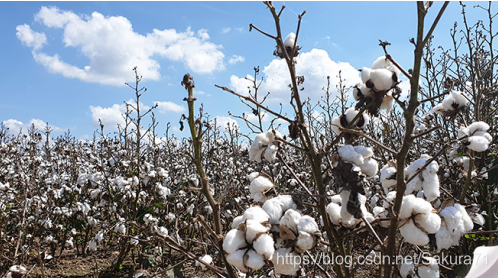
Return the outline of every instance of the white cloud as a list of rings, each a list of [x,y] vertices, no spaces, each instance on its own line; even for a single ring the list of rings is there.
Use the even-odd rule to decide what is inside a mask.
[[[230,32],[231,28],[229,27],[225,27],[227,28],[223,28],[222,31],[223,33],[227,33]]]
[[[237,31],[242,33],[243,31],[244,33],[244,28],[235,28],[236,31],[237,29]]]
[[[210,37],[205,29],[198,30],[197,35],[189,28],[184,32],[178,32],[173,29],[158,30],[156,29],[144,36],[133,31],[132,23],[126,18],[121,16],[105,16],[95,11],[90,15],[78,15],[70,11],[61,11],[56,7],[42,7],[39,12],[35,15],[35,19],[48,27],[64,29],[63,41],[66,47],[74,47],[90,60],[88,65],[81,68],[64,62],[58,54],[51,56],[41,52],[42,47],[46,42],[45,34],[35,32],[26,24],[17,26],[17,37],[26,45],[33,48],[34,59],[54,73],[60,73],[69,78],[76,78],[86,82],[95,82],[113,85],[122,85],[127,81],[134,80],[134,75],[131,69],[136,66],[145,79],[157,80],[161,77],[159,71],[160,67],[158,60],[152,59],[158,56],[175,61],[182,61],[188,69],[196,73],[211,73],[225,68],[223,61],[224,55],[219,49],[223,47],[207,41]]]
[[[43,44],[46,44],[46,39],[47,41],[45,34],[41,33],[35,32],[26,24],[22,25],[20,25],[16,27],[17,32],[16,34],[18,38],[21,42],[29,47],[33,47],[34,50],[38,50],[38,49],[42,48]]]
[[[185,111],[186,109],[186,108],[175,103],[168,101],[158,102],[160,101],[156,101],[153,103],[158,105],[158,109],[160,113],[165,113],[169,112],[180,113]]]
[[[332,61],[325,50],[313,49],[309,52],[301,53],[297,58],[296,67],[297,75],[305,77],[304,90],[300,92],[302,101],[305,101],[308,97],[317,102],[324,93],[322,88],[327,86],[327,76],[330,76],[330,86],[331,90],[336,91],[335,87],[338,82],[337,77],[340,70],[342,78],[346,80],[344,85],[349,86],[353,86],[361,81],[359,76],[359,72],[348,63]],[[261,71],[264,75],[264,81],[259,90],[261,92],[271,92],[267,99],[267,103],[288,103],[290,100],[290,90],[288,86],[291,82],[287,67],[285,60],[279,59],[274,59]],[[232,75],[230,78],[230,85],[236,92],[247,95],[248,91],[247,87],[253,84],[244,78]],[[252,77],[248,74],[247,77]]]
[[[194,95],[204,95],[207,94],[203,91],[199,91],[195,90],[193,91]]]
[[[253,123],[257,123],[259,121],[258,116],[255,115],[251,112],[247,112],[249,113],[245,113],[245,119]],[[262,118],[262,122],[267,122],[271,119],[270,118],[266,112],[261,112]]]
[[[44,131],[48,123],[40,119],[31,119],[28,123],[24,123],[20,121],[14,119],[10,119],[8,120],[3,121],[4,126],[8,128],[9,128],[9,133],[13,135],[17,135],[22,129],[22,133],[26,134],[28,129],[34,124],[35,128],[39,130],[40,131]],[[64,130],[56,126],[50,125],[48,126],[53,129],[51,130],[57,132],[63,131]]]
[[[242,56],[234,55],[230,59],[228,63],[232,65],[233,65],[239,62],[244,62],[245,60],[246,59]]]
[[[104,126],[107,130],[117,130],[117,126],[119,125],[124,128],[125,123],[124,114],[126,111],[126,105],[124,104],[118,105],[120,104],[115,104],[111,107],[107,108],[103,108],[100,106],[90,106],[91,113],[93,125],[98,127],[99,123],[99,118]]]
[[[230,125],[230,128],[233,128],[234,125],[237,130],[239,127],[239,126],[236,120],[226,116],[216,116],[212,122],[211,120],[211,124],[214,125],[214,121],[216,120],[216,123],[219,128],[220,126],[221,131],[223,131],[227,130],[227,126]]]

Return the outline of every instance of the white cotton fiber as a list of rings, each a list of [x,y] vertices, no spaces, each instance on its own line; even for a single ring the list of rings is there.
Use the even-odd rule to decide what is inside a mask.
[[[301,231],[299,231],[299,234],[298,239],[296,243],[296,247],[297,247],[302,251],[311,250],[314,246],[315,241],[313,236],[308,233]]]
[[[388,165],[385,165],[381,170],[380,180],[382,184],[383,187],[386,191],[396,186],[397,182],[395,176],[395,175],[397,171],[395,167],[393,166],[389,167]]]
[[[468,214],[465,208],[459,204],[455,204],[454,207],[459,210],[462,215],[463,225],[463,230],[461,230],[462,233],[466,233],[472,230],[474,225],[472,220]]]
[[[413,195],[406,195],[408,196],[404,196],[403,199],[399,215],[400,220],[401,219],[406,219],[410,217],[411,217],[415,203],[417,202],[416,200],[417,198]]]
[[[387,208],[391,205],[388,203],[393,203],[395,198],[396,198],[396,191],[393,191],[389,192],[386,196],[384,201],[383,199],[383,207],[386,208]]]
[[[296,234],[298,234],[298,225],[301,218],[301,214],[292,209],[288,209],[283,216],[280,221],[280,225],[284,225],[294,232]]]
[[[283,213],[282,204],[276,198],[272,198],[272,199],[266,201],[263,205],[263,210],[269,215],[271,224],[279,224],[280,222],[280,218],[282,217]]]
[[[342,203],[342,199],[340,195],[339,194],[335,194],[337,195],[331,196],[331,202],[334,203],[338,204]]]
[[[261,162],[261,157],[265,149],[263,148],[257,149],[251,148],[249,152],[249,159],[258,162],[258,163]]]
[[[358,111],[354,108],[356,107],[351,107],[347,109],[344,114],[346,117],[347,122],[349,123],[355,118],[358,113]]]
[[[433,208],[431,204],[427,201],[421,198],[415,198],[413,201],[413,213],[415,214],[419,214],[423,213],[424,214],[428,214],[432,212]]]
[[[315,220],[311,217],[307,215],[306,215],[300,218],[297,228],[298,228],[298,231],[301,231],[309,233],[309,234],[313,234],[319,230],[318,226]]]
[[[332,130],[336,133],[339,134],[341,133],[340,128],[341,127],[342,127],[341,123],[340,120],[341,122],[340,116],[336,116],[338,117],[333,118],[331,125]]]
[[[450,234],[460,237],[460,234],[461,230],[460,226],[463,226],[463,221],[462,217],[463,217],[462,213],[456,208],[451,206],[452,207],[447,207],[445,208],[440,212],[440,216],[443,217],[446,224],[446,226]]]
[[[251,174],[247,175],[247,179],[251,182],[256,178],[259,176],[259,172],[252,172]]]
[[[385,207],[375,206],[372,211],[373,211],[374,218],[375,217],[376,217],[380,215],[381,213],[385,212],[385,208],[383,208]]]
[[[363,67],[361,71],[361,78],[363,83],[367,83],[368,80],[370,80],[370,77],[372,69],[371,68]]]
[[[451,93],[451,98],[453,99],[453,103],[456,104],[458,104],[458,109],[459,109],[464,106],[467,105],[468,101],[463,92],[454,90]]]
[[[486,132],[490,127],[487,123],[480,121],[476,122],[475,122],[469,125],[468,128],[470,134],[474,134],[477,132]]]
[[[489,147],[490,142],[486,137],[478,136],[472,136],[468,138],[468,140],[470,143],[471,144],[467,145],[468,148],[477,152],[481,152],[487,150]]]
[[[434,234],[440,229],[441,225],[441,219],[438,214],[432,213],[427,213],[429,214],[422,213],[424,214],[419,214],[415,216],[414,220],[418,227],[419,227],[429,234]]]
[[[443,115],[443,114],[445,110],[442,103],[440,103],[438,104],[432,108],[433,113],[437,113],[441,115]]]
[[[205,262],[209,264],[211,264],[213,259],[212,258],[210,255],[206,255],[200,258],[200,259]],[[207,269],[207,267],[203,264],[198,261],[196,261],[196,267],[200,267],[202,269],[200,270],[206,271]]]
[[[281,248],[276,250],[272,258],[272,262],[275,268],[275,274],[286,275],[295,275],[300,268],[301,258],[295,259],[300,256],[293,252],[290,253],[291,248]]]
[[[429,266],[425,266],[419,266],[418,270],[417,270],[419,278],[439,278],[439,271],[433,271]]]
[[[258,270],[262,268],[265,264],[264,259],[262,255],[258,254],[252,249],[250,249],[247,253],[247,255],[246,266],[252,270]]]
[[[367,158],[363,161],[365,162],[360,166],[361,170],[362,173],[366,175],[367,179],[368,178],[374,177],[378,170],[378,163],[375,159],[371,158]]]
[[[274,247],[274,242],[272,237],[268,234],[264,234],[260,236],[253,242],[253,247],[257,253],[261,255],[268,260],[272,260],[271,259],[275,250]]]
[[[399,270],[402,278],[408,278],[408,276],[409,274],[411,278],[414,278],[416,274],[415,275],[415,270],[414,265],[412,261],[406,261],[406,262],[402,264]]]
[[[370,74],[370,79],[374,84],[374,86],[375,90],[380,91],[386,91],[390,89],[393,85],[393,73],[390,71],[386,69],[373,69]]]
[[[434,200],[440,196],[439,183],[439,179],[437,175],[435,174],[428,174],[427,175],[425,171],[423,171],[423,175],[424,179],[423,184],[423,188],[424,194],[428,201],[430,201],[430,202]]]
[[[262,208],[258,206],[253,206],[255,207],[251,207],[244,212],[243,216],[242,221],[249,219],[255,220],[261,223],[269,220],[270,217],[269,216]]]
[[[253,179],[253,180],[250,185],[249,190],[251,194],[251,197],[254,198],[253,194],[254,195],[258,193],[262,193],[265,192],[270,189],[274,186],[270,179],[264,176],[258,176],[257,178]]]
[[[440,229],[435,233],[437,247],[438,251],[439,252],[444,249],[448,249],[452,246],[453,242],[452,236],[451,235],[447,229],[445,224],[444,221],[441,225]]]
[[[389,113],[392,109],[394,105],[394,99],[389,91],[385,96],[384,95],[383,101],[380,107],[381,110],[386,110],[386,113]]]
[[[392,62],[387,59],[386,60],[386,56],[381,56],[376,59],[372,65],[372,69],[382,69],[382,68],[386,69],[391,66],[393,65]]]
[[[284,44],[284,47],[288,47],[293,48],[294,46],[294,45],[296,38],[296,34],[292,32],[290,33],[289,33],[285,40],[283,44]]]
[[[223,242],[223,248],[227,253],[231,254],[235,252],[237,250],[246,246],[247,246],[247,244],[245,238],[245,233],[242,231],[235,229],[233,229],[227,233]]]
[[[240,223],[242,223],[243,219],[243,216],[238,216],[234,218],[232,224],[232,229],[237,229]]]
[[[353,163],[356,165],[360,165],[364,163],[364,159],[362,155],[358,153],[354,150],[353,146],[349,145],[342,146],[344,147],[339,148],[338,152],[340,156],[344,161]]]
[[[276,157],[278,149],[277,145],[271,144],[271,145],[267,147],[264,153],[264,159],[270,162],[274,161],[278,157]]]
[[[399,228],[400,232],[400,234],[404,237],[406,241],[412,244],[421,246],[426,245],[429,243],[429,239],[428,235],[415,226],[413,221],[414,220],[410,219],[404,223],[404,225],[402,221],[402,226]]]
[[[263,233],[267,233],[269,229],[268,227],[264,226],[257,221],[255,220],[247,220],[246,223],[246,241],[251,245],[253,241],[257,235]]]
[[[264,197],[263,193],[259,192],[257,193],[251,193],[251,198],[256,202],[264,202],[265,196]]]
[[[358,146],[354,146],[353,148],[355,152],[356,152],[362,155],[364,159],[365,158],[369,158],[372,157],[374,153],[373,154],[373,149],[370,147]]]
[[[227,261],[230,265],[234,266],[239,270],[243,272],[247,272],[249,271],[245,265],[244,264],[244,256],[247,250],[248,249],[242,249],[230,254],[226,257]]]
[[[330,203],[326,208],[329,215],[329,217],[333,224],[338,225],[340,225],[341,221],[341,206],[335,203]]]
[[[273,199],[279,200],[277,201],[281,204],[283,211],[285,211],[289,209],[296,209],[297,207],[297,206],[293,200],[292,197],[292,195],[280,195],[276,197]]]

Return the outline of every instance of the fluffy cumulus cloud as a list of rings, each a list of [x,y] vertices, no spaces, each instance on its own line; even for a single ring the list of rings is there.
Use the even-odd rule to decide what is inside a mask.
[[[179,113],[186,111],[186,108],[175,103],[169,101],[165,101],[161,102],[159,101],[154,102],[155,105],[156,103],[159,112],[162,113],[166,113],[170,112]]]
[[[14,119],[10,119],[2,122],[4,126],[8,128],[11,135],[16,135],[20,133],[22,130],[22,133],[26,134],[28,129],[32,127],[34,125],[37,130],[40,131],[44,131],[48,123],[40,119],[31,119],[28,123],[24,123],[20,121]],[[53,130],[51,131],[58,132],[63,131],[63,129],[53,125],[49,125],[49,127]]]
[[[304,89],[301,93],[301,99],[305,101],[308,97],[315,101],[319,100],[324,93],[322,88],[327,86],[327,76],[331,77],[330,89],[335,91],[335,87],[338,82],[338,75],[340,70],[342,78],[346,80],[344,85],[349,86],[353,86],[361,81],[358,71],[348,63],[332,61],[328,54],[325,50],[313,49],[309,52],[301,53],[297,58],[296,70],[298,76],[305,76]],[[264,81],[259,90],[260,92],[265,93],[269,92],[271,93],[267,100],[270,103],[288,103],[290,100],[290,90],[288,86],[291,82],[286,63],[284,59],[274,59],[261,71],[264,75]],[[248,87],[252,86],[252,83],[243,77],[232,75],[230,78],[230,85],[236,92],[247,95],[248,91]],[[252,78],[250,74],[246,76]]]
[[[239,62],[244,62],[245,60],[246,59],[242,56],[234,55],[230,59],[228,63],[232,65],[233,65]]]
[[[197,73],[209,73],[226,68],[223,61],[224,55],[220,50],[221,46],[208,41],[210,36],[204,28],[195,32],[189,28],[183,32],[178,32],[173,29],[158,30],[156,29],[144,36],[134,31],[131,23],[127,18],[120,16],[113,16],[107,17],[95,11],[90,15],[78,15],[70,11],[62,11],[55,7],[43,7],[35,16],[35,20],[51,28],[64,29],[63,42],[66,47],[73,47],[89,59],[89,65],[81,68],[66,62],[57,54],[52,56],[42,52],[42,48],[47,42],[45,34],[34,31],[26,24],[17,26],[17,37],[23,44],[32,48],[32,53],[35,60],[52,72],[62,74],[66,77],[79,79],[86,82],[95,82],[113,85],[121,85],[134,78],[132,70],[137,65],[140,73],[146,79],[156,80],[160,78],[158,57],[183,62],[190,71]]]
[[[234,128],[238,129],[239,127],[239,126],[236,120],[226,116],[218,116],[210,123],[214,125],[214,121],[216,121],[216,125],[223,131],[227,130],[229,124],[230,128],[236,127]]]
[[[126,103],[120,104],[113,104],[113,106],[107,108],[99,106],[90,106],[92,122],[95,127],[99,126],[99,118],[102,122],[102,123],[107,130],[117,130],[117,126],[119,125],[124,128],[125,122],[125,118],[124,116],[127,110],[126,108],[127,104],[129,104],[136,108],[136,105],[132,99],[129,99]],[[147,111],[150,107],[141,103],[140,107],[141,113]],[[130,111],[134,111],[132,107],[129,107]]]

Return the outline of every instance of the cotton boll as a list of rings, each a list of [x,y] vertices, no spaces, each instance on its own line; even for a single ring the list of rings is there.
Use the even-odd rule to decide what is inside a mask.
[[[407,183],[405,193],[405,195],[413,194],[412,193],[423,189],[423,183],[419,176],[417,174],[411,181]]]
[[[353,88],[353,97],[357,102],[362,96],[363,98],[363,94],[360,88],[360,86],[362,85],[358,84]]]
[[[239,270],[243,272],[247,272],[249,271],[245,264],[244,263],[244,256],[246,253],[247,249],[242,249],[230,254],[226,257],[228,263],[233,266],[237,268]]]
[[[294,45],[296,38],[296,34],[292,32],[290,33],[289,33],[284,42],[284,47],[290,47],[290,48],[294,47]]]
[[[259,149],[255,149],[251,148],[249,152],[249,159],[258,162],[258,163],[261,162],[261,157],[263,153],[266,150],[263,148]]]
[[[364,159],[372,157],[374,153],[373,154],[373,149],[369,147],[359,146],[354,146],[353,148],[355,152],[356,152],[362,155]]]
[[[408,196],[404,196],[403,199],[399,215],[400,220],[401,219],[406,219],[410,217],[411,217],[415,203],[417,202],[416,200],[417,198],[413,195],[406,195]]]
[[[477,152],[481,152],[487,150],[489,147],[490,142],[487,138],[479,136],[472,136],[468,138],[468,142],[471,143],[466,147]]]
[[[288,209],[283,216],[280,221],[280,225],[284,225],[286,226],[296,234],[298,233],[298,225],[301,218],[301,214],[292,209]]]
[[[269,146],[265,149],[264,156],[265,160],[266,160],[270,162],[274,161],[276,158],[277,153],[278,149],[279,148],[275,145],[273,144]]]
[[[336,116],[338,117],[333,118],[331,125],[332,130],[336,133],[339,134],[341,133],[340,128],[341,127],[343,127],[341,123],[341,119],[340,116]]]
[[[282,207],[283,211],[285,211],[289,209],[296,209],[297,207],[297,206],[293,200],[291,195],[280,195],[274,198],[274,199],[278,200],[280,203]]]
[[[404,223],[399,229],[400,230],[400,234],[404,237],[406,241],[412,244],[421,246],[426,245],[429,243],[429,239],[428,235],[415,226],[413,221],[414,220],[410,219]]]
[[[261,269],[265,264],[264,259],[262,255],[258,254],[252,249],[250,249],[245,256],[246,256],[246,266],[252,270],[254,271],[257,270]]]
[[[391,61],[386,58],[386,56],[382,56],[378,58],[377,58],[375,62],[372,65],[372,69],[386,69],[391,66],[393,65]]]
[[[442,103],[437,104],[435,107],[432,108],[433,113],[437,113],[441,115],[444,115],[444,112],[445,110]]]
[[[242,223],[242,215],[235,217],[232,222],[232,229],[236,229],[238,228],[240,223]]]
[[[429,234],[434,234],[440,229],[441,225],[441,219],[438,214],[432,213],[427,213],[429,214],[422,213],[424,214],[420,214],[416,215],[414,220],[418,227],[419,227]]]
[[[283,211],[281,203],[276,198],[272,198],[272,199],[266,201],[263,205],[263,210],[268,214],[270,221],[268,221],[272,224],[279,224],[280,220],[281,216],[282,218]]]
[[[293,252],[290,252],[291,248],[281,248],[276,250],[272,258],[272,262],[275,268],[275,274],[286,275],[295,275],[300,268],[301,258],[295,259],[300,256]]]
[[[334,225],[340,225],[341,221],[341,206],[340,206],[336,203],[331,203],[326,207],[330,219]]]
[[[262,223],[269,220],[270,217],[269,216],[261,207],[257,206],[249,208],[245,211],[242,217],[242,221],[241,222],[246,220],[249,219],[255,220],[259,222],[260,223]]]
[[[251,198],[256,202],[264,202],[265,196],[264,197],[263,193],[259,192],[257,193],[251,193]]]
[[[423,266],[419,266],[417,271],[419,276],[419,278],[439,278],[439,271],[435,271],[430,268],[430,266],[425,266],[425,265]]]
[[[453,100],[453,107],[457,106],[456,110],[457,109],[459,109],[468,104],[468,100],[463,92],[453,90],[451,93],[451,97]]]
[[[247,179],[251,182],[256,178],[259,176],[259,172],[252,172],[251,174],[247,175]]]
[[[209,264],[211,264],[213,259],[212,258],[210,255],[206,255],[200,258],[200,259],[206,263]],[[200,267],[202,271],[206,271],[207,269],[207,267],[205,265],[198,261],[196,261],[195,265],[196,267]]]
[[[367,179],[368,178],[374,177],[378,170],[378,163],[375,159],[371,158],[367,158],[364,162],[365,163],[360,166],[361,170],[361,172],[366,175]]]
[[[437,248],[438,252],[439,252],[444,249],[448,249],[452,246],[453,242],[452,236],[446,227],[446,224],[442,223],[440,229],[435,233]]]
[[[394,99],[391,94],[390,92],[384,96],[383,101],[380,107],[378,107],[382,110],[386,110],[387,115],[392,109],[394,105]]]
[[[491,144],[492,138],[492,137],[489,133],[485,132],[478,132],[474,133],[474,136],[483,137],[489,141]]]
[[[456,108],[452,106],[455,104],[455,101],[452,94],[449,95],[443,99],[442,104],[443,109],[446,111],[454,111],[455,109]],[[457,104],[454,106],[459,107],[459,105]]]
[[[265,192],[270,189],[274,186],[271,180],[268,178],[264,176],[259,176],[253,180],[250,185],[249,190],[251,194],[251,196],[257,193],[261,193]]]
[[[315,245],[315,240],[313,236],[306,232],[300,231],[299,230],[299,234],[298,239],[296,243],[296,247],[300,249],[302,251],[311,250]]]
[[[470,134],[474,134],[477,132],[486,132],[490,127],[487,123],[480,121],[476,122],[475,122],[468,126],[468,130]]]
[[[334,203],[338,204],[342,203],[342,199],[340,195],[338,194],[335,195],[331,197],[331,202]]]
[[[446,207],[440,212],[440,216],[443,217],[446,224],[447,230],[448,228],[449,233],[459,238],[461,230],[459,226],[463,226],[463,216],[462,214],[457,208],[453,207]]]
[[[274,247],[274,242],[272,237],[268,234],[263,234],[257,238],[253,243],[253,247],[256,252],[261,255],[267,260],[271,260],[275,250]]]
[[[318,226],[315,220],[311,217],[307,215],[306,215],[300,218],[297,228],[299,232],[300,231],[306,232],[310,234],[313,234],[319,230]]]
[[[373,69],[370,74],[370,79],[374,84],[374,89],[378,91],[386,91],[390,89],[393,85],[393,72],[390,71],[386,69]]]
[[[380,180],[384,189],[387,191],[391,188],[395,187],[397,183],[396,178],[396,169],[394,166],[388,167],[390,166],[386,165],[381,170]]]
[[[247,245],[244,232],[237,229],[233,229],[227,233],[223,242],[223,248],[227,253],[231,254],[238,250],[238,249],[246,247]]]
[[[480,226],[484,226],[485,222],[485,221],[484,217],[480,214],[476,214],[474,218],[473,217],[473,222],[476,224]]]
[[[383,208],[385,207],[375,206],[372,211],[373,211],[374,218],[375,217],[376,217],[380,215],[381,213],[385,212],[385,208]]]
[[[359,88],[361,92],[361,93],[364,97],[368,97],[372,95],[372,93],[371,89],[366,86],[365,84],[361,84],[360,88]]]
[[[252,243],[259,233],[260,234],[267,233],[269,229],[269,228],[264,226],[257,221],[255,220],[246,220],[246,240],[249,244],[253,244]]]
[[[462,233],[466,233],[472,230],[474,225],[472,220],[468,214],[465,208],[459,204],[455,204],[454,207],[459,210],[462,215],[463,224],[463,228],[461,231]]]
[[[412,278],[416,275],[414,265],[412,261],[406,261],[406,262],[402,264],[399,270],[402,278],[408,278],[408,274]]]
[[[390,204],[388,204],[393,202],[393,201],[396,197],[396,191],[393,191],[389,192],[386,196],[384,201],[383,202],[383,207],[386,208],[390,207]]]
[[[371,76],[372,69],[371,68],[363,67],[361,73],[361,78],[363,82],[363,83],[367,83],[368,80],[370,80]]]
[[[364,163],[364,159],[362,155],[358,153],[354,150],[353,146],[349,145],[346,145],[339,148],[338,152],[340,156],[345,162],[349,162],[353,163],[357,165],[360,165]]]
[[[432,212],[433,208],[431,204],[427,201],[421,198],[415,198],[413,201],[413,212],[417,214],[428,214]]]
[[[379,225],[384,228],[389,228],[390,226],[390,220],[388,220],[388,213],[389,212],[385,211],[383,212],[379,215],[379,219],[384,220],[379,222]]]
[[[341,193],[341,198],[346,201],[345,202],[341,207],[341,213],[342,223],[344,226],[349,228],[354,226],[356,225],[356,221],[353,215],[350,214],[347,210],[347,204],[346,206],[347,201],[345,200],[349,200],[350,192],[351,191],[343,190]]]

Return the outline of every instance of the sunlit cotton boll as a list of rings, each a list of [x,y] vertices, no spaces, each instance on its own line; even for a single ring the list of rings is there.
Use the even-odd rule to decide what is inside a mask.
[[[333,224],[336,225],[340,225],[341,221],[342,221],[341,214],[341,206],[340,206],[336,203],[330,203],[327,207],[327,211],[330,219]]]
[[[211,264],[213,260],[211,256],[210,255],[206,255],[200,258],[200,259],[206,263],[209,264]],[[202,263],[198,261],[196,261],[196,267],[200,267],[202,271],[206,271],[207,269],[207,267]]]
[[[395,187],[397,183],[396,176],[397,171],[395,167],[393,166],[385,165],[381,170],[380,180],[385,191],[386,192],[390,191],[388,190]]]
[[[394,85],[393,78],[393,72],[387,69],[372,69],[370,75],[370,80],[374,85],[374,89],[377,91],[386,91],[390,89]]]
[[[417,271],[419,276],[419,278],[439,278],[440,274],[439,273],[439,266],[437,261],[435,258],[425,257],[423,258],[428,261],[427,265],[423,265],[418,267]]]
[[[256,202],[261,200],[263,196],[261,195],[263,194],[256,195],[259,193],[263,193],[267,191],[273,187],[274,186],[270,179],[264,176],[258,176],[257,178],[253,179],[251,183],[249,188],[251,195],[251,196]]]
[[[441,218],[435,213],[420,213],[415,216],[414,220],[417,225],[427,233],[430,234],[435,234],[440,229],[441,225]]]
[[[412,261],[406,261],[406,262],[402,264],[399,270],[400,274],[402,278],[407,278],[409,277],[414,278],[416,274],[415,273],[415,269],[414,265]]]
[[[271,218],[270,217],[262,208],[258,206],[253,206],[255,207],[250,207],[250,208],[246,210],[242,216],[242,218],[241,222],[246,221],[244,220],[250,219],[258,221],[260,223],[262,223],[269,220]]]
[[[249,271],[245,264],[244,263],[244,256],[246,253],[247,249],[243,249],[235,251],[233,253],[229,253],[229,254],[226,258],[228,263],[233,266],[234,266],[239,270],[243,272],[247,272]]]
[[[284,225],[294,232],[296,235],[298,232],[298,225],[301,218],[301,214],[292,209],[288,209],[283,216],[280,221],[280,225]]]
[[[250,245],[251,244],[258,234],[267,233],[269,229],[268,227],[264,226],[255,220],[246,220],[246,243],[247,241]]]
[[[253,247],[256,252],[261,255],[267,260],[271,260],[275,250],[274,247],[274,242],[272,237],[268,234],[262,234],[254,241],[253,242]]]
[[[275,268],[275,274],[286,275],[295,275],[300,268],[301,259],[299,255],[293,252],[291,254],[291,248],[281,248],[277,249],[273,255],[272,262]]]
[[[97,245],[96,241],[92,239],[92,240],[89,241],[88,248],[89,251],[97,251]]]
[[[427,245],[429,242],[429,238],[427,234],[416,227],[412,219],[407,219],[409,220],[401,224],[402,226],[399,227],[400,233],[405,239],[408,242],[415,245],[422,245],[420,246]]]
[[[249,249],[249,250],[245,256],[247,259],[245,263],[247,267],[254,271],[254,270],[258,270],[262,268],[265,264],[263,256],[259,254],[254,250],[253,249]]]
[[[296,247],[301,251],[298,252],[303,252],[307,250],[311,250],[315,245],[315,241],[316,243],[314,236],[313,236],[306,232],[300,231],[299,230],[299,234],[298,239],[296,243]]]
[[[247,246],[247,245],[244,232],[237,229],[233,229],[227,233],[223,242],[223,248],[227,253],[231,254],[238,250]]]
[[[309,234],[313,234],[319,230],[318,226],[315,220],[311,217],[307,215],[306,215],[300,218],[297,228],[299,232],[300,231],[306,232]]]

